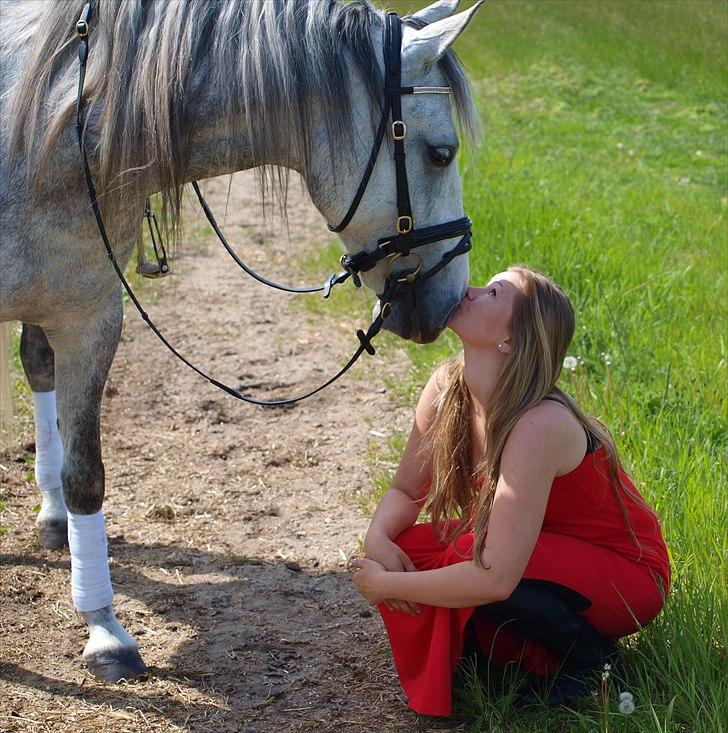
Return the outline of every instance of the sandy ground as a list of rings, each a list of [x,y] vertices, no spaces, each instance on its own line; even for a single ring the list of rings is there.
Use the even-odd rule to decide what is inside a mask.
[[[358,732],[429,730],[436,724],[407,710],[397,683],[380,619],[353,590],[346,560],[357,551],[367,525],[358,497],[371,491],[366,455],[369,444],[408,426],[411,412],[388,395],[381,373],[405,374],[408,359],[392,348],[312,400],[288,409],[264,409],[240,404],[213,388],[170,356],[130,308],[106,391],[102,426],[107,482],[106,511],[117,614],[137,640],[151,674],[146,681],[109,687],[96,683],[80,660],[86,630],[70,599],[68,552],[39,548],[33,525],[38,494],[27,475],[33,449],[31,425],[21,423],[16,441],[0,454],[4,535],[0,537],[0,730],[25,731],[345,731]],[[266,397],[294,394],[321,381],[354,350],[356,323],[331,311],[321,319],[292,304],[292,298],[247,281],[209,236],[181,248],[173,276],[144,290],[146,300],[155,288],[161,294],[148,308],[182,351],[234,385]],[[224,228],[243,254],[271,275],[295,283],[296,268],[265,248],[253,178],[236,175]],[[276,245],[277,254],[295,254],[328,238],[319,217],[300,196],[292,196],[293,243]],[[210,200],[222,219],[227,195],[226,181],[209,184]],[[436,730],[456,729],[440,723]]]

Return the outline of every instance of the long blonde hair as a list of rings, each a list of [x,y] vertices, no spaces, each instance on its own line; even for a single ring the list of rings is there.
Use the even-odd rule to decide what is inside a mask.
[[[471,396],[464,377],[464,360],[462,354],[445,363],[446,385],[438,398],[436,417],[426,436],[423,449],[430,455],[432,467],[432,485],[426,508],[441,540],[449,543],[465,532],[474,532],[473,561],[483,568],[482,556],[505,443],[518,420],[547,396],[564,404],[582,425],[590,440],[604,449],[608,470],[608,479],[633,542],[642,550],[631,526],[623,494],[649,510],[643,499],[621,480],[616,445],[607,427],[596,418],[583,412],[576,402],[556,385],[575,326],[574,311],[568,298],[560,287],[547,277],[522,265],[515,265],[507,269],[518,274],[522,282],[521,293],[515,300],[510,328],[511,351],[507,356],[487,409],[482,458],[477,466],[472,466]],[[463,521],[452,526],[448,520],[459,516]]]

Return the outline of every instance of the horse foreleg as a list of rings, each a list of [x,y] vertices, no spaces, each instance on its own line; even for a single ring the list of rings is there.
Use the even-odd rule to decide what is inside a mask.
[[[68,510],[68,533],[72,573],[71,579],[73,603],[89,625],[89,638],[83,653],[87,665],[98,678],[110,682],[137,677],[146,673],[146,668],[139,654],[136,642],[117,620],[112,608],[113,592],[110,577],[104,516],[101,510],[105,491],[100,438],[100,407],[103,389],[119,339],[122,316],[121,295],[117,291],[95,314],[84,314],[83,320],[47,332],[55,351],[56,385],[60,428],[64,449],[64,460],[61,474],[64,497]]]
[[[20,343],[20,355],[24,370],[33,394],[35,426],[35,479],[42,496],[41,507],[35,523],[42,546],[57,549],[67,544],[67,511],[62,492],[61,473],[63,458],[63,449],[57,421],[55,385],[54,354],[43,330],[38,326],[24,323]]]

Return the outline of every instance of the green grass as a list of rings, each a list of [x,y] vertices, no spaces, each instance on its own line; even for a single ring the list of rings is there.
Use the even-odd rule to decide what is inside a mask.
[[[577,310],[578,326],[570,352],[581,360],[576,372],[567,374],[562,383],[588,411],[601,417],[614,432],[623,461],[646,497],[659,511],[672,558],[674,579],[666,609],[657,621],[627,643],[627,663],[620,679],[612,678],[608,698],[588,702],[572,710],[519,712],[471,676],[460,681],[458,710],[472,731],[724,731],[728,725],[728,655],[728,474],[726,458],[726,335],[728,331],[726,140],[728,4],[721,2],[550,2],[489,0],[456,46],[471,76],[484,122],[484,145],[461,166],[466,210],[475,223],[472,281],[482,282],[511,263],[524,262],[548,274],[565,287]],[[413,399],[437,360],[458,351],[457,340],[448,334],[430,346],[407,345],[414,367],[412,380],[397,388]],[[373,458],[376,495],[386,487],[401,436]],[[629,718],[618,712],[618,692],[632,691],[638,708]],[[401,13],[416,4],[389,2]]]

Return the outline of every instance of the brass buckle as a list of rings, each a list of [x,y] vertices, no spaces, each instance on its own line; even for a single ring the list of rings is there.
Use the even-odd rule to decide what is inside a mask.
[[[405,282],[412,284],[420,274],[423,268],[423,259],[419,252],[414,251],[410,251],[406,257],[412,256],[417,258],[418,262],[414,270],[404,275],[402,273],[398,273],[397,282]],[[385,263],[385,277],[389,278],[391,274],[391,266],[394,261],[405,256],[399,252],[395,252],[384,258]]]
[[[412,217],[408,216],[401,216],[397,218],[396,228],[399,235],[403,235],[409,233],[412,229],[413,225],[413,221]]]
[[[89,34],[89,27],[88,23],[84,20],[78,20],[75,27],[77,35],[81,38],[86,38]]]
[[[407,130],[406,125],[404,121],[398,120],[392,121],[391,130],[391,134],[393,139],[399,141],[403,140],[405,138]]]

